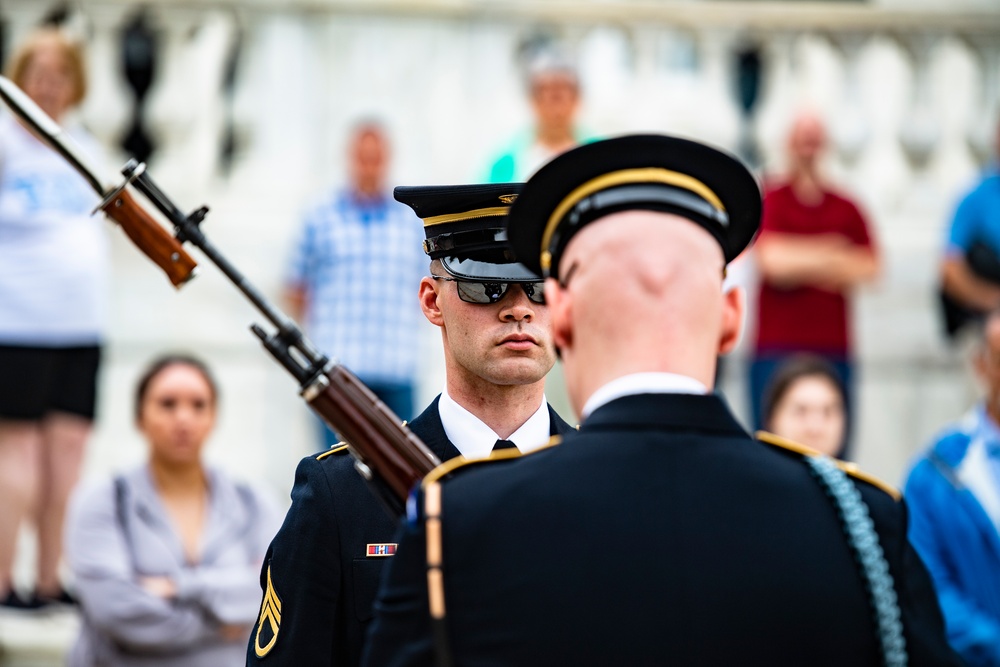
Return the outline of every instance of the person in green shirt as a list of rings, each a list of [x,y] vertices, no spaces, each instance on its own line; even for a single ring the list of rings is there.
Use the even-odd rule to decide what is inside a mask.
[[[580,106],[581,96],[579,77],[574,67],[566,60],[553,56],[541,56],[530,66],[528,73],[528,92],[535,121],[533,127],[517,135],[494,160],[488,174],[489,183],[524,182],[543,165],[556,156],[589,140],[575,124]]]

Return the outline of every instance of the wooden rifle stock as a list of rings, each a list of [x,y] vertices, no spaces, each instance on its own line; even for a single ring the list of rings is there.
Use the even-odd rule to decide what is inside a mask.
[[[171,234],[142,209],[129,192],[123,189],[105,203],[102,208],[106,215],[119,223],[126,234],[138,247],[164,271],[174,286],[180,286],[192,277],[196,263]]]
[[[303,390],[302,394],[313,410],[325,420],[350,446],[359,472],[372,484],[377,494],[395,516],[404,515],[406,498],[417,483],[441,462],[421,440],[406,427],[371,390],[346,368],[340,365],[333,365]]]

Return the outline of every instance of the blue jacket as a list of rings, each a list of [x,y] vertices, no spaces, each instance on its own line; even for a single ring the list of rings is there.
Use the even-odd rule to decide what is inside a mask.
[[[1000,666],[1000,538],[995,521],[1000,515],[1000,486],[991,472],[987,454],[985,434],[990,432],[984,411],[980,407],[945,431],[928,451],[918,459],[907,480],[905,494],[910,510],[909,537],[932,575],[945,619],[949,641],[970,666]]]

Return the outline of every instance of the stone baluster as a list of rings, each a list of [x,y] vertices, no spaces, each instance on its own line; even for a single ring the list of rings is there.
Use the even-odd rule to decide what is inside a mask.
[[[901,204],[907,200],[911,186],[912,170],[898,138],[900,125],[908,112],[906,80],[908,60],[905,54],[896,42],[879,33],[873,33],[859,56],[860,103],[865,112],[870,128],[870,133],[861,155],[850,169],[843,169],[841,175],[845,183],[859,195],[874,219],[883,220],[897,212]]]
[[[791,31],[783,30],[761,36],[763,52],[763,65],[761,99],[758,103],[754,121],[756,142],[760,149],[762,171],[766,176],[779,168],[784,158],[784,148],[791,116],[800,102],[796,88],[796,64],[793,55],[797,34]]]
[[[862,95],[859,69],[864,48],[870,37],[868,33],[860,31],[838,31],[830,35],[831,43],[837,48],[843,64],[843,84],[837,112],[831,123],[831,138],[839,158],[848,170],[856,165],[871,137],[871,128],[868,120]]]
[[[979,93],[970,110],[965,135],[965,140],[981,167],[997,156],[1000,131],[1000,37],[994,34],[984,33],[964,34],[964,39],[972,50],[978,62],[979,76]]]
[[[161,147],[153,157],[151,167],[165,190],[173,193],[177,201],[193,201],[204,197],[205,189],[216,177],[223,136],[225,113],[222,91],[227,62],[235,36],[235,26],[230,15],[220,12],[200,12],[196,14],[168,13],[161,16],[163,36],[162,65],[149,95],[146,117],[150,133]]]
[[[643,99],[644,104],[629,104],[633,129],[694,135],[698,130],[698,107],[690,101],[697,100],[700,84],[699,79],[700,61],[698,37],[694,32],[680,29],[666,29],[659,27],[642,26],[636,28],[636,85],[633,99]]]
[[[127,130],[132,106],[132,98],[124,80],[119,36],[125,13],[121,7],[105,7],[89,12],[92,23],[92,34],[87,46],[88,95],[81,106],[80,113],[83,123],[105,148],[109,162],[108,169],[117,169],[127,159],[120,147],[120,141]]]
[[[899,34],[897,41],[909,57],[912,74],[908,110],[899,129],[898,137],[905,155],[911,166],[918,174],[926,168],[940,140],[939,117],[934,113],[933,104],[934,91],[931,76],[931,63],[934,50],[941,36],[932,32],[919,31]]]
[[[967,140],[967,134],[970,110],[982,108],[979,93],[979,71],[975,57],[966,44],[952,35],[943,35],[932,59],[930,71],[934,91],[933,108],[939,129],[939,140],[927,169],[928,180],[922,194],[928,196],[927,211],[934,217],[934,232],[940,233],[940,227],[950,219],[959,193],[967,189],[974,180],[978,167],[976,157]]]
[[[698,96],[689,101],[698,112],[696,123],[697,131],[695,136],[732,151],[736,150],[740,139],[741,117],[733,93],[733,52],[738,36],[736,29],[711,28],[698,31],[700,76]]]
[[[584,36],[579,45],[579,69],[581,77],[589,90],[601,92],[588,98],[586,113],[589,120],[604,133],[621,133],[634,125],[632,106],[628,102],[637,92],[635,84],[635,54],[631,37],[625,30],[615,27],[594,27]]]

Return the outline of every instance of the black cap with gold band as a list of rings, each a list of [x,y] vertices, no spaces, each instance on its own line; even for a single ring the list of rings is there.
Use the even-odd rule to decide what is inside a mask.
[[[426,235],[424,250],[431,259],[439,259],[444,269],[453,277],[475,281],[527,282],[540,280],[540,276],[516,261],[509,245],[506,226],[506,216],[525,185],[521,183],[433,186],[401,186],[394,189],[394,199],[411,207],[423,221]]]
[[[725,152],[694,141],[663,135],[631,135],[587,144],[562,154],[543,167],[529,180],[511,212],[509,236],[516,258],[530,269],[542,275],[558,278],[559,260],[571,237],[588,223],[616,212],[639,209],[673,213],[689,219],[705,228],[720,243],[727,263],[740,254],[750,243],[758,229],[761,212],[761,193],[755,178],[741,161]]]

